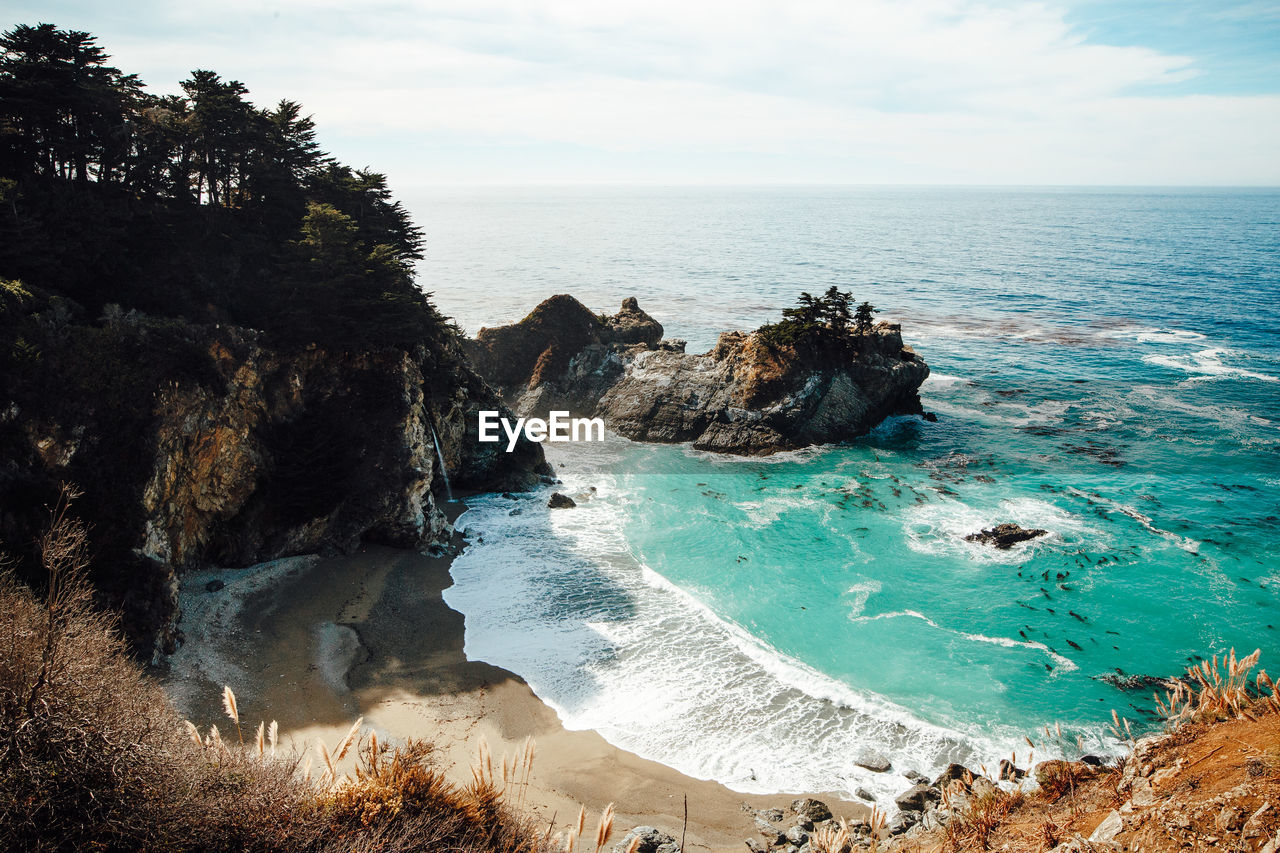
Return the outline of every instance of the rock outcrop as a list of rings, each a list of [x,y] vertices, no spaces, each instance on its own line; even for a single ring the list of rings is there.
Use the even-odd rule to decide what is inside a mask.
[[[691,442],[696,449],[747,455],[762,454],[856,437],[893,415],[922,413],[917,391],[930,369],[903,341],[898,325],[881,323],[865,334],[851,336],[849,350],[838,357],[821,357],[769,342],[758,333],[727,332],[721,335],[715,347],[705,354],[685,354],[683,341],[662,341],[662,327],[629,298],[614,317],[597,316],[570,296],[559,295],[545,301],[518,324],[483,330],[465,346],[478,372],[494,385],[520,416],[543,416],[556,409],[602,418],[613,430],[636,441]]]
[[[1007,550],[1016,544],[1046,535],[1048,531],[1036,528],[1027,529],[1012,523],[1001,523],[992,528],[982,530],[964,537],[966,541],[971,541],[993,545],[996,549]]]
[[[405,547],[448,546],[454,532],[442,508],[449,477],[454,487],[525,489],[549,473],[539,446],[523,439],[510,455],[477,441],[477,410],[503,408],[495,394],[463,362],[395,349],[360,353],[329,352],[315,347],[290,351],[268,347],[257,333],[233,328],[167,324],[163,335],[144,325],[107,331],[78,326],[45,341],[42,364],[21,382],[5,388],[0,404],[0,538],[16,552],[39,531],[62,482],[73,483],[83,492],[73,509],[91,525],[92,579],[105,606],[122,613],[121,625],[140,657],[151,658],[172,650],[179,639],[176,573],[203,566],[239,567],[292,554],[349,550],[364,539]],[[134,362],[111,363],[122,347]],[[93,346],[77,346],[77,336],[88,336]],[[41,394],[42,388],[62,388],[62,395]]]

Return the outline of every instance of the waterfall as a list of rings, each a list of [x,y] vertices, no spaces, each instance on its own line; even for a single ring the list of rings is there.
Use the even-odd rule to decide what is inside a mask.
[[[448,501],[453,502],[452,490],[437,433],[433,424],[431,429],[441,475],[444,481]]]

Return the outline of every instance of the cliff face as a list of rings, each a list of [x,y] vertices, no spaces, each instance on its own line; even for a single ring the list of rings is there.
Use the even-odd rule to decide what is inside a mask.
[[[837,441],[864,434],[889,416],[921,413],[917,390],[928,374],[928,366],[903,345],[898,328],[884,324],[860,338],[858,357],[845,363],[825,364],[800,359],[790,352],[768,346],[755,335],[724,333],[711,351],[700,356],[661,350],[634,352],[618,382],[601,399],[597,409],[620,435],[643,441],[691,441],[696,449],[739,454],[756,454]]]
[[[71,328],[45,338],[39,361],[0,399],[0,444],[6,453],[0,472],[0,537],[19,555],[39,530],[61,482],[73,483],[84,492],[74,509],[92,525],[93,579],[107,606],[123,610],[123,628],[144,658],[171,650],[178,639],[176,573],[199,566],[242,566],[290,554],[351,549],[364,539],[406,547],[446,546],[454,532],[443,512],[447,475],[459,488],[526,488],[548,472],[540,446],[525,441],[510,455],[476,442],[477,410],[502,407],[495,394],[460,361],[438,366],[423,352],[338,353],[312,348],[288,352],[263,346],[255,332],[192,326],[157,330],[136,326],[102,330]],[[93,363],[116,378],[95,381]]]
[[[698,449],[739,454],[757,454],[842,440],[866,433],[889,415],[922,413],[917,391],[930,372],[927,365],[903,342],[899,326],[880,322],[871,332],[851,337],[849,354],[828,358],[802,354],[789,347],[769,344],[757,334],[724,333],[711,351],[698,355],[684,353],[684,341],[662,341],[662,328],[629,299],[614,318],[598,318],[570,297],[558,296],[541,304],[528,318],[511,326],[483,330],[467,345],[478,371],[497,385],[518,414],[543,416],[553,408],[602,417],[611,428],[634,441],[691,442]],[[614,330],[627,327],[628,337],[619,337]]]

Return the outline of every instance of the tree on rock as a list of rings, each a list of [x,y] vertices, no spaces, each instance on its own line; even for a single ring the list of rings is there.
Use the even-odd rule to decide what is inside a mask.
[[[851,292],[843,292],[833,285],[826,292],[820,301],[821,316],[826,325],[836,337],[843,336],[849,327],[851,319],[849,308],[852,296]]]
[[[792,347],[809,355],[821,355],[834,358],[848,357],[856,348],[851,330],[860,335],[870,332],[875,309],[866,301],[851,313],[852,294],[833,285],[820,298],[803,291],[798,298],[796,307],[783,309],[783,319],[777,323],[765,325],[756,330],[761,339],[769,345]]]
[[[873,314],[879,312],[870,303],[865,301],[857,307],[854,317],[854,331],[860,335],[867,334],[872,330],[873,324]]]

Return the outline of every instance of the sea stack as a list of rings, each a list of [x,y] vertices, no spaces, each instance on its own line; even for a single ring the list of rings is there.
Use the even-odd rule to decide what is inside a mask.
[[[686,354],[683,340],[663,340],[663,327],[629,297],[615,316],[595,315],[570,295],[557,295],[543,302],[518,324],[482,330],[465,345],[474,365],[519,415],[544,417],[554,408],[602,418],[611,429],[632,440],[667,443],[690,442],[699,450],[755,456],[861,436],[892,415],[923,414],[917,391],[929,374],[928,366],[902,339],[900,325],[882,322],[848,334],[848,346],[838,352],[815,353],[772,341],[760,332],[723,332],[710,352]]]

